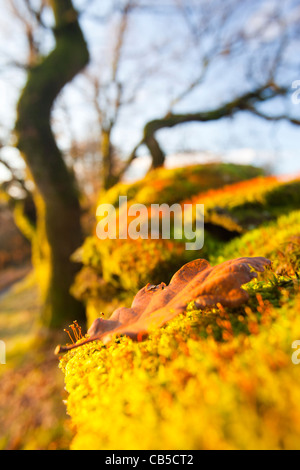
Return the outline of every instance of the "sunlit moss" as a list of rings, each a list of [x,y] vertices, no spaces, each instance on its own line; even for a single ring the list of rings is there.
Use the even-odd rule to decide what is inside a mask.
[[[119,196],[127,196],[129,202],[149,205],[155,203],[164,203],[173,204],[181,201],[213,188],[220,188],[227,184],[231,184],[241,181],[251,179],[263,174],[261,169],[250,166],[219,163],[212,163],[214,164],[198,165],[172,169],[161,168],[151,171],[144,179],[131,184],[119,183],[107,192],[103,192],[100,197],[99,203],[111,203],[118,209]]]
[[[236,256],[265,256],[272,260],[274,270],[280,272],[287,274],[295,274],[300,268],[300,211],[293,211],[287,215],[283,215],[275,222],[270,222],[255,230],[250,231],[241,237],[235,239],[223,247],[219,251],[219,255],[213,257],[213,262],[218,263]]]
[[[107,347],[98,342],[92,343],[70,353],[61,360],[61,367],[65,374],[66,388],[69,394],[67,406],[77,433],[72,444],[72,449],[300,449],[300,377],[298,369],[292,362],[292,343],[300,338],[299,289],[295,260],[299,263],[299,251],[294,252],[294,270],[276,275],[269,271],[263,280],[255,280],[246,286],[251,298],[246,305],[237,309],[208,309],[202,312],[194,310],[192,302],[186,312],[162,328],[154,331],[146,341],[137,344],[124,336]],[[300,212],[294,212],[265,227],[251,232],[240,239],[230,243],[222,258],[269,254],[278,271],[285,266],[286,259],[280,258],[276,250],[299,232]]]
[[[227,243],[208,238],[205,249],[211,264],[217,264],[228,259],[246,256],[266,256],[272,260],[273,268],[246,286],[251,298],[247,304],[237,309],[214,308],[198,311],[190,304],[187,311],[162,328],[154,331],[145,342],[135,343],[123,336],[107,347],[95,342],[67,354],[61,361],[61,367],[65,374],[66,388],[69,394],[67,407],[76,431],[72,449],[300,449],[300,377],[298,368],[292,362],[292,343],[300,338],[299,294],[300,246],[300,207],[298,190],[299,183],[282,183],[273,178],[263,178],[203,194],[192,201],[206,204],[211,215],[218,212],[217,207],[224,209],[223,216],[236,223],[241,227],[241,235]],[[164,267],[172,274],[171,259],[164,248],[157,254],[146,256],[142,246],[137,246],[136,252],[129,243],[117,245],[103,259],[102,248],[96,247],[96,240],[91,238],[83,256],[87,269],[93,268],[101,279],[125,292],[150,281],[150,272],[162,276]],[[255,229],[250,230],[243,221],[250,220],[250,214],[256,214]],[[161,271],[155,271],[154,258],[160,261]],[[88,283],[87,279],[86,292],[89,298]],[[289,196],[284,198],[285,190]],[[105,277],[109,271],[110,278]]]
[[[249,307],[234,314],[217,310],[211,310],[203,313],[193,310],[177,318],[163,329],[155,331],[147,341],[135,343],[124,337],[107,347],[93,343],[67,355],[60,363],[65,373],[67,390],[69,394],[68,410],[76,429],[76,435],[72,445],[73,449],[209,449],[215,448],[264,449],[299,448],[300,426],[300,378],[297,368],[291,361],[291,343],[300,336],[299,300],[291,300],[282,308],[275,308],[268,302],[261,299],[256,312]]]

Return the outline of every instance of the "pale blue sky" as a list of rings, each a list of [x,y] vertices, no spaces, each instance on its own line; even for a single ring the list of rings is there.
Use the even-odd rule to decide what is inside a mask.
[[[162,116],[168,109],[171,100],[200,74],[201,57],[211,41],[209,35],[195,47],[186,23],[174,8],[165,8],[174,0],[156,1],[138,0],[142,4],[158,5],[158,11],[151,13],[148,9],[142,10],[132,16],[119,77],[126,83],[127,91],[135,96],[134,104],[123,109],[113,135],[114,142],[121,150],[124,155],[128,154],[140,139],[143,126],[147,120]],[[161,131],[157,136],[166,153],[172,154],[185,150],[214,153],[227,159],[271,166],[276,173],[300,172],[299,143],[299,128],[284,121],[276,124],[262,120],[247,113],[240,113],[234,118],[212,123],[183,125],[174,129]],[[221,57],[214,61],[203,84],[192,92],[173,109],[177,112],[194,111],[211,109],[247,90],[257,81],[267,65],[267,58],[276,46],[277,24],[275,20],[265,29],[263,40],[251,42],[244,51],[237,52],[233,58]],[[13,61],[23,62],[26,54],[22,24],[9,13],[7,0],[0,0],[1,15],[0,26],[0,136],[7,135],[15,120],[15,106],[26,76],[18,67],[7,68],[7,63]],[[294,80],[300,80],[299,55],[299,33],[300,15],[299,2],[290,0],[283,2],[276,0],[243,1],[242,8],[237,9],[225,31],[223,41],[229,40],[238,21],[244,34],[250,34],[261,26],[266,17],[281,8],[282,19],[295,24],[293,39],[289,37],[289,46],[286,52],[286,64],[279,72],[280,80],[291,87]],[[106,77],[114,39],[114,22],[101,24],[94,19],[93,15],[101,15],[112,2],[108,0],[75,0],[76,6],[80,9],[89,2],[89,9],[85,9],[80,20],[91,51],[92,67],[102,77]],[[87,86],[80,76],[64,90],[63,99],[70,109],[71,127],[79,142],[96,134],[94,113],[86,98],[78,89]],[[288,112],[300,118],[300,105],[294,105],[289,97],[286,101],[273,100],[266,109],[270,113]],[[63,147],[69,145],[63,114],[57,107],[54,111],[55,128],[60,135],[60,142]],[[150,68],[160,70],[145,78],[143,86],[135,90],[138,71]],[[45,53],[53,46],[52,34],[45,34],[42,44]],[[18,153],[14,150],[5,149],[2,155],[12,162]],[[197,8],[197,13],[204,0],[185,0]],[[249,78],[249,58],[257,74]],[[6,175],[0,165],[0,176]],[[191,18],[197,24],[198,15]],[[141,156],[147,152],[141,149]],[[16,0],[21,6],[22,0]],[[51,23],[51,16],[46,19]]]

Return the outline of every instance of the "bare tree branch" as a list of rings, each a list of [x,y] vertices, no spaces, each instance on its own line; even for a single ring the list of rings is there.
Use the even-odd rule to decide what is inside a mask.
[[[269,115],[258,110],[255,107],[249,106],[247,110],[259,117],[267,121],[279,122],[284,120],[289,122],[292,124],[300,126],[300,119],[294,118],[287,115],[279,115],[275,116]]]
[[[229,102],[213,110],[202,111],[195,113],[177,114],[169,113],[163,118],[152,120],[145,125],[143,138],[135,148],[125,163],[122,175],[136,157],[139,147],[144,144],[149,148],[153,160],[152,169],[164,165],[163,153],[155,137],[156,132],[165,128],[172,128],[178,125],[191,122],[208,122],[220,120],[220,119],[233,116],[238,112],[247,110],[258,113],[253,105],[267,101],[277,96],[284,96],[290,91],[286,88],[276,86],[273,82],[268,84],[248,93],[244,94]],[[293,123],[297,123],[295,119]]]
[[[16,0],[10,0],[10,5],[15,17],[19,19],[24,28],[29,50],[28,58],[26,62],[28,67],[35,65],[39,56],[39,49],[38,45],[35,40],[36,26],[33,21],[36,19],[36,15],[34,14],[29,0],[24,0],[24,4],[26,7],[29,14],[28,17],[22,13],[18,7]]]
[[[7,193],[13,184],[17,184],[28,196],[29,192],[26,186],[25,180],[17,176],[18,170],[17,170],[10,165],[7,161],[0,157],[0,165],[4,166],[9,172],[10,174],[10,180],[1,182],[1,189]],[[0,148],[2,148],[1,144]]]

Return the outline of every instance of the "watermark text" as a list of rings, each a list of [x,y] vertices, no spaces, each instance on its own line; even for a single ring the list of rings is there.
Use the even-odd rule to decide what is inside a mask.
[[[300,340],[296,340],[298,341],[294,341],[292,345],[292,349],[296,349],[296,350],[292,355],[292,361],[294,365],[299,365],[300,363]]]
[[[4,342],[0,340],[0,365],[5,365],[6,363],[6,346]]]
[[[204,244],[204,204],[174,204],[170,206],[166,204],[153,204],[149,207],[142,204],[136,204],[128,205],[128,201],[126,196],[119,196],[119,210],[118,217],[116,208],[110,204],[103,204],[99,205],[96,214],[99,219],[96,231],[97,235],[100,240],[129,239],[134,240],[143,239],[186,240],[186,250],[200,250]]]

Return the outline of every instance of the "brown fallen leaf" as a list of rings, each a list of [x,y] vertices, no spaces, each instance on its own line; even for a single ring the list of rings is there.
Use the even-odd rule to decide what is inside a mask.
[[[227,261],[215,267],[211,267],[207,261],[201,259],[190,262],[181,268],[173,277],[168,287],[165,283],[155,286],[149,284],[138,292],[133,301],[131,308],[118,308],[107,321],[101,318],[95,320],[88,332],[89,338],[79,343],[65,347],[59,346],[56,350],[56,354],[62,353],[93,341],[100,340],[105,344],[109,342],[117,335],[125,335],[135,340],[145,337],[151,329],[161,326],[172,319],[185,310],[189,302],[194,300],[196,308],[203,309],[203,308],[220,304],[226,307],[236,307],[246,302],[249,297],[248,293],[241,287],[257,277],[257,272],[263,272],[266,266],[270,266],[272,262],[265,258],[257,257],[255,258],[243,258]]]

